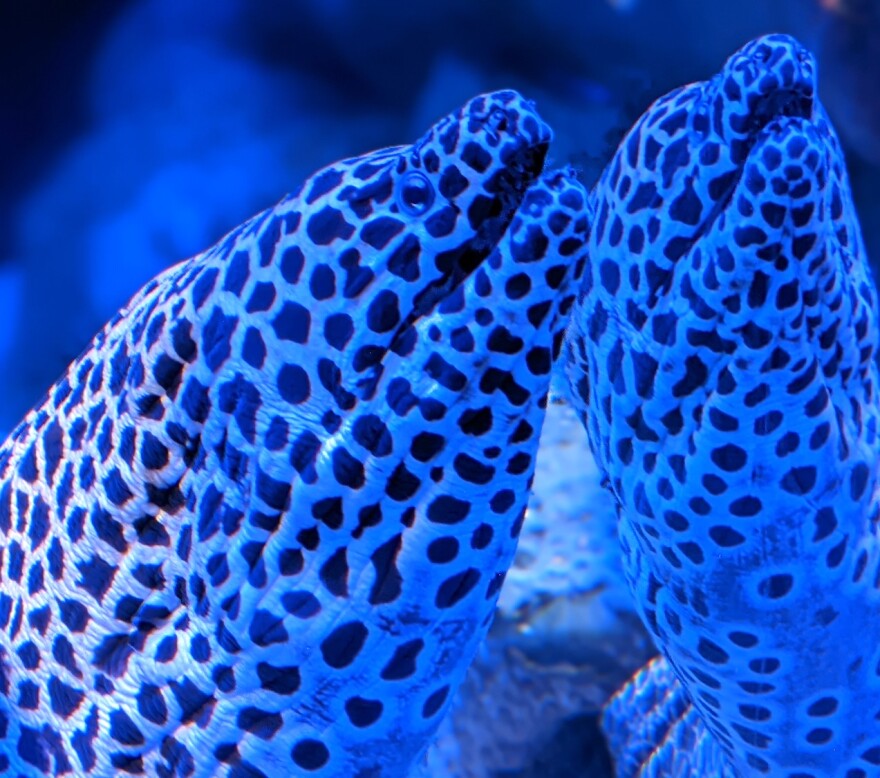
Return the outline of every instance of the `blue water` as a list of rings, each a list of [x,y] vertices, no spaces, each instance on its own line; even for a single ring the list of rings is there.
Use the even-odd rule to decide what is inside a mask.
[[[795,33],[819,52],[820,67],[834,82],[823,81],[823,96],[850,147],[849,159],[871,253],[880,257],[880,234],[869,214],[880,207],[880,177],[868,159],[880,160],[880,87],[866,75],[880,48],[861,24],[847,26],[839,14],[816,15],[820,0],[746,0],[722,7],[693,0],[622,2],[612,0],[414,3],[392,0],[360,4],[350,0],[281,3],[257,0],[101,2],[81,4],[5,4],[0,53],[5,77],[0,84],[0,130],[6,155],[0,179],[0,217],[5,238],[0,249],[0,431],[9,429],[126,298],[158,270],[203,248],[251,214],[273,202],[319,165],[375,147],[406,141],[437,117],[476,92],[510,85],[533,97],[556,132],[552,163],[574,162],[588,183],[595,179],[622,133],[652,99],[676,85],[714,73],[728,54],[752,36],[775,30]]]

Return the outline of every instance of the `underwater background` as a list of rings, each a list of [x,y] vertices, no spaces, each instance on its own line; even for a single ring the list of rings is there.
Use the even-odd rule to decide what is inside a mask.
[[[437,4],[388,0],[191,0],[98,0],[76,3],[56,0],[1,6],[0,133],[4,155],[0,188],[0,437],[4,436],[103,324],[145,281],[170,264],[202,250],[254,213],[280,199],[308,174],[337,159],[412,139],[435,119],[479,92],[511,86],[534,100],[555,132],[549,166],[572,164],[591,186],[624,133],[654,99],[679,84],[710,77],[744,41],[767,32],[793,33],[818,56],[821,96],[845,144],[856,203],[876,274],[880,253],[880,4],[870,0],[742,0],[726,4],[683,0],[452,0]],[[604,696],[654,651],[630,607],[614,556],[613,516],[574,416],[562,405],[550,408],[532,506],[516,562],[502,595],[500,616],[431,757],[431,774],[501,778],[611,775],[593,717]]]

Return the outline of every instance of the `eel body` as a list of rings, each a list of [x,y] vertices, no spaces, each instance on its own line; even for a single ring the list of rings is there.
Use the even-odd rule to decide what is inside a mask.
[[[218,245],[154,278],[103,330],[0,448],[0,770],[12,776],[56,775],[255,778],[285,774],[362,778],[405,776],[425,750],[491,619],[496,597],[513,553],[527,500],[550,374],[583,260],[586,194],[569,173],[540,175],[551,133],[530,102],[509,90],[480,96],[436,124],[417,142],[342,161],[316,173],[298,191],[228,235]]]
[[[678,89],[653,104],[624,139],[593,193],[596,215],[588,245],[589,260],[566,347],[570,381],[601,468],[619,505],[619,532],[627,575],[641,614],[686,695],[668,689],[669,699],[646,685],[616,704],[609,726],[640,731],[640,759],[621,759],[620,775],[683,776],[721,775],[689,767],[718,763],[709,751],[718,751],[728,775],[866,778],[880,774],[880,550],[877,537],[878,503],[877,303],[837,138],[817,97],[812,56],[788,36],[772,35],[752,41],[730,58],[715,78]],[[675,749],[652,749],[649,741],[663,730],[648,708],[670,703],[665,722],[679,746],[704,749],[704,757],[671,762]],[[662,687],[670,673],[654,668]]]

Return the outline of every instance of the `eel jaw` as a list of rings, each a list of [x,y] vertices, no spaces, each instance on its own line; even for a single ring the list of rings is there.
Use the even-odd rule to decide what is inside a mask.
[[[744,138],[731,144],[734,148],[739,142],[742,153],[739,157],[731,179],[725,191],[715,203],[692,238],[694,242],[713,227],[721,213],[727,208],[740,184],[750,156],[753,150],[763,137],[770,137],[785,119],[800,119],[812,123],[815,110],[815,91],[811,82],[804,81],[791,88],[781,88],[759,96],[752,101],[748,112],[744,118]]]
[[[524,144],[515,151],[505,167],[487,185],[487,190],[497,195],[493,202],[494,207],[479,227],[476,237],[465,247],[447,252],[437,257],[437,264],[444,275],[417,295],[409,315],[401,322],[395,339],[410,326],[433,310],[438,303],[454,291],[489,255],[509,226],[529,187],[540,175],[550,143],[541,141],[530,145]]]
[[[495,195],[496,212],[490,213],[478,229],[477,236],[471,243],[476,251],[463,253],[457,263],[466,275],[476,269],[480,263],[494,248],[512,221],[529,188],[540,176],[549,147],[549,141],[528,145],[524,145],[517,149],[507,161],[507,165],[488,183],[486,189]]]
[[[752,136],[756,136],[768,126],[773,121],[783,117],[796,117],[812,121],[815,103],[812,89],[802,89],[780,89],[758,98],[751,110],[748,125],[748,130]]]
[[[511,223],[528,190],[540,178],[550,141],[549,134],[543,134],[532,142],[525,141],[511,152],[504,167],[486,185],[486,191],[496,195],[492,201],[492,209],[482,221],[475,236],[463,246],[444,252],[436,257],[435,262],[443,275],[415,296],[411,310],[400,322],[387,348],[378,347],[373,359],[355,382],[356,392],[363,399],[369,399],[375,392],[382,377],[384,357],[390,352],[397,353],[410,330],[460,287],[468,277],[491,253]]]

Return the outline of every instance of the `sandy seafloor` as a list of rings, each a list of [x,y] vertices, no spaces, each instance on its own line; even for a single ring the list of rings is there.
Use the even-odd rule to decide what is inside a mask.
[[[732,4],[691,0],[448,0],[441,2],[326,0],[100,0],[78,3],[52,1],[0,5],[0,128],[4,158],[0,175],[0,434],[7,432],[110,316],[140,285],[166,266],[205,248],[250,215],[282,198],[298,181],[326,163],[380,146],[412,141],[435,119],[478,92],[510,86],[533,98],[556,133],[550,165],[574,164],[586,185],[593,183],[624,132],[653,99],[679,84],[711,76],[731,52],[754,35],[777,31],[797,34],[819,57],[821,95],[842,135],[870,256],[880,260],[880,80],[880,9],[869,0],[742,0]],[[502,593],[500,616],[434,752],[430,774],[514,778],[608,774],[591,714],[608,688],[652,651],[632,615],[616,566],[613,518],[579,427],[563,404],[552,406],[539,465],[537,488],[514,568]]]

